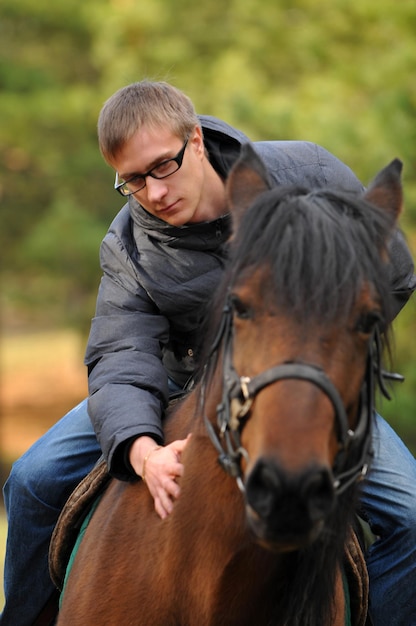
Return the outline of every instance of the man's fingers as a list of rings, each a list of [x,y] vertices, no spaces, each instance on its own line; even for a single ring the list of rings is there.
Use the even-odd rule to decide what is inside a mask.
[[[182,476],[184,472],[184,467],[180,460],[181,454],[189,440],[190,436],[185,439],[176,441],[155,451],[149,456],[146,466],[146,483],[149,490],[154,499],[155,510],[160,517],[164,519],[172,512],[173,508],[174,502],[180,495],[180,488],[176,481],[177,478]]]
[[[155,499],[155,507],[156,511],[163,520],[172,512],[173,508],[173,502],[171,498],[166,491],[160,490],[159,495]]]
[[[164,480],[162,485],[157,488],[157,492],[154,499],[156,511],[163,520],[172,512],[174,504],[174,500],[180,496],[180,487],[172,478]]]
[[[166,484],[165,489],[165,491],[168,495],[170,497],[176,499],[180,496],[180,488],[178,484],[177,484],[175,480],[171,480]]]
[[[168,513],[162,505],[158,497],[154,502],[155,510],[156,512],[162,520],[167,518]]]
[[[178,454],[182,453],[190,439],[191,435],[190,433],[185,439],[181,440],[177,440],[175,441],[171,444],[174,449]]]
[[[171,468],[170,475],[171,475],[173,479],[183,476],[184,471],[184,467],[182,463],[178,462],[172,464],[170,470]]]

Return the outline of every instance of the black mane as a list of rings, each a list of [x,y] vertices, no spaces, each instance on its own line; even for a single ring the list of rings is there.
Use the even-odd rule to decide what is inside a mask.
[[[390,294],[386,277],[386,265],[382,262],[380,252],[384,249],[391,223],[386,214],[357,195],[322,189],[311,191],[298,187],[279,187],[263,193],[246,212],[239,225],[232,245],[231,274],[226,280],[232,284],[238,281],[238,276],[248,269],[253,270],[268,264],[272,271],[274,291],[273,299],[302,322],[312,319],[325,323],[337,320],[348,314],[351,305],[364,281],[371,283],[379,295],[383,313],[389,320]]]

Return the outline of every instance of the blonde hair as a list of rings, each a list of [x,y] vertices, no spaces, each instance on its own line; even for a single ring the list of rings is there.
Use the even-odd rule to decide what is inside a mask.
[[[192,102],[184,93],[166,82],[153,82],[145,80],[128,85],[117,91],[105,102],[100,113],[98,121],[98,139],[100,149],[106,161],[110,161],[141,126],[154,127],[166,126],[177,136],[184,140],[200,124]]]

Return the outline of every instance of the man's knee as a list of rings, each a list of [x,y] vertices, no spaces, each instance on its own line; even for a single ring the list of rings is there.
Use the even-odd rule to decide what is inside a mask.
[[[395,516],[394,516],[396,525],[399,532],[404,533],[409,537],[413,535],[415,547],[416,545],[416,495],[413,491],[409,491],[405,495],[401,497],[400,505],[397,507]]]
[[[48,457],[46,454],[38,454],[36,450],[29,449],[26,453],[15,462],[12,467],[8,478],[4,486],[4,497],[7,509],[14,500],[19,501],[23,498],[24,500],[34,498],[47,503],[53,493],[56,492],[56,474]]]

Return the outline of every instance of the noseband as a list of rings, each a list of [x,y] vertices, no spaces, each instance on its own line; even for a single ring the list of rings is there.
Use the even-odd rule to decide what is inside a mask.
[[[224,308],[219,331],[213,345],[209,362],[215,359],[221,343],[223,347],[223,385],[221,402],[217,407],[217,419],[218,433],[205,415],[205,379],[209,364],[205,371],[201,391],[201,406],[208,434],[219,455],[218,460],[225,471],[236,479],[240,490],[245,491],[241,468],[241,457],[248,459],[248,452],[242,447],[240,436],[244,424],[249,417],[252,404],[257,394],[264,388],[281,380],[304,380],[316,386],[330,399],[334,409],[339,447],[333,466],[334,488],[339,495],[356,481],[366,475],[371,455],[371,427],[374,408],[375,379],[378,383],[384,396],[389,397],[383,379],[385,377],[401,380],[400,375],[383,372],[380,367],[381,353],[380,330],[376,327],[369,341],[366,373],[360,390],[360,403],[355,431],[349,427],[346,410],[338,391],[324,371],[317,365],[299,362],[285,362],[270,368],[255,377],[238,376],[232,361],[233,315],[231,303],[227,303]]]

